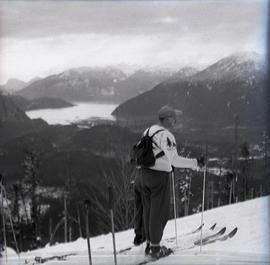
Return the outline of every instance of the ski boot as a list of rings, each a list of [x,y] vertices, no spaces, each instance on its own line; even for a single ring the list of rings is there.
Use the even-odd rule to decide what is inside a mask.
[[[154,259],[158,259],[162,257],[168,256],[169,255],[173,252],[171,248],[167,248],[164,246],[152,246],[150,249],[150,253],[149,253],[152,258]]]

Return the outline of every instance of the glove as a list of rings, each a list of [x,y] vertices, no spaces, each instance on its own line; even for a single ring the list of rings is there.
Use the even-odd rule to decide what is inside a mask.
[[[197,158],[197,162],[199,167],[201,168],[205,166],[205,157],[203,156],[199,156],[201,157]]]

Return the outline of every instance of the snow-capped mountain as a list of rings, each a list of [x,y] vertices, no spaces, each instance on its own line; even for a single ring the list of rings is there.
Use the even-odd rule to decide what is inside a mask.
[[[68,70],[56,75],[52,75],[32,83],[17,93],[17,94],[30,99],[42,97],[55,97],[70,101],[100,101],[121,102],[135,96],[148,90],[165,80],[172,74],[169,72],[159,70],[153,71],[143,70],[139,70],[129,76],[117,68],[113,67],[97,68],[81,67]]]
[[[192,67],[186,67],[182,68],[170,77],[168,81],[174,82],[179,81],[181,81],[191,77],[195,75],[198,71],[198,70]]]
[[[161,106],[168,104],[182,111],[182,123],[188,127],[191,125],[199,126],[201,124],[211,124],[215,126],[224,126],[233,125],[235,120],[235,115],[238,115],[242,125],[263,125],[266,117],[266,101],[265,103],[266,87],[264,84],[266,71],[265,66],[258,55],[254,53],[241,53],[224,58],[205,69],[187,78],[174,81],[167,80],[156,86],[152,90],[129,100],[122,104],[115,110],[113,114],[117,112],[118,117],[127,118],[140,119],[148,117],[150,119],[156,119],[156,114]]]
[[[121,80],[125,79],[125,74],[120,70],[116,68],[109,67],[105,68],[97,68],[83,67],[79,67],[81,68],[76,68],[65,71],[59,75],[59,77],[64,79],[73,78],[83,79],[82,78],[88,79],[92,77],[93,78],[100,79],[108,77],[114,78],[118,83]]]
[[[83,100],[83,101],[90,100],[98,101],[101,100],[113,100],[115,92],[114,91],[115,84],[126,78],[126,75],[118,69],[110,67],[106,68],[93,68],[84,67],[80,68],[68,70],[56,75],[52,75],[34,82],[22,90],[18,92],[18,94],[27,98],[32,99],[42,97],[55,97],[70,101]]]
[[[262,57],[258,53],[252,52],[240,52],[231,55],[218,61],[214,64],[204,70],[200,72],[195,76],[193,80],[200,81],[210,81],[214,82],[222,80],[231,81],[239,81],[243,80],[252,82],[261,77],[262,74],[265,73],[265,65]]]
[[[139,70],[134,73],[125,79],[115,85],[115,89],[116,95],[120,102],[124,102],[126,100],[143,93],[151,89],[171,76],[171,72],[159,70]]]

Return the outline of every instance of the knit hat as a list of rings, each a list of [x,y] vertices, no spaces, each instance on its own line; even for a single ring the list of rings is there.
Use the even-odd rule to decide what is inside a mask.
[[[167,118],[172,117],[175,119],[176,119],[176,111],[171,107],[167,105],[164,106],[160,109],[158,113],[158,117],[160,120],[163,119]]]

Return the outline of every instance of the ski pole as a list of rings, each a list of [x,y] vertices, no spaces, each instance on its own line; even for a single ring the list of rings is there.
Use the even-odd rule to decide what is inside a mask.
[[[16,252],[18,255],[20,259],[18,246],[17,242],[14,228],[13,223],[11,212],[8,205],[7,195],[5,187],[1,184],[0,184],[2,188],[2,192],[4,192],[3,199],[4,200],[5,200],[7,208],[7,213],[9,218],[10,224],[12,230],[13,238],[15,244],[16,250]]]
[[[178,246],[177,228],[177,224],[176,217],[177,219],[176,212],[176,203],[175,188],[175,179],[174,170],[173,168],[171,176],[172,178],[172,184],[173,188],[172,186],[173,195],[174,211],[175,228],[175,234],[176,242],[176,246]]]
[[[109,207],[111,219],[112,233],[113,246],[114,254],[114,264],[117,265],[117,258],[116,249],[115,234],[114,221],[113,204],[113,190],[111,186],[108,187],[109,199]]]
[[[91,250],[90,244],[89,233],[89,212],[90,204],[90,200],[85,200],[84,202],[86,210],[86,217],[85,215],[86,221],[85,219],[86,230],[87,244],[88,248],[89,264],[92,265]]]
[[[65,243],[67,243],[68,239],[67,230],[68,232],[68,219],[67,204],[67,194],[65,190],[64,195],[64,233]]]
[[[202,227],[201,231],[200,240],[200,252],[202,252],[202,233],[203,233],[204,213],[205,197],[205,186],[206,180],[207,164],[207,156],[206,159],[204,167],[204,173],[203,184],[203,188],[202,205],[201,222],[201,227]],[[207,155],[207,145],[206,147],[206,157]]]
[[[1,207],[2,211],[1,212],[2,216],[3,230],[3,237],[5,253],[5,262],[7,265],[7,249],[6,232],[6,228],[4,212],[4,200],[2,179],[2,175],[0,175],[1,179],[0,180],[1,199]]]

